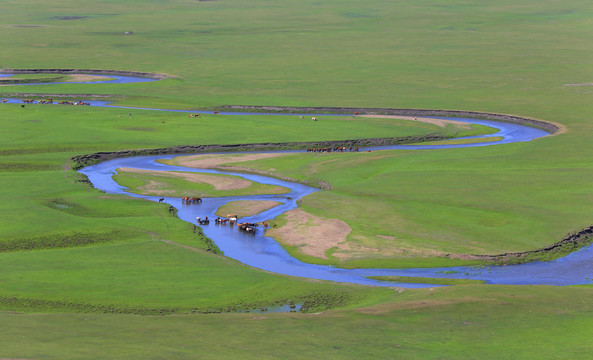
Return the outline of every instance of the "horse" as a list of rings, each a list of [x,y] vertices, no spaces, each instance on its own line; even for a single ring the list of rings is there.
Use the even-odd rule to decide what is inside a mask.
[[[159,200],[159,204],[160,203],[164,201],[164,198],[160,198]]]
[[[239,230],[244,232],[255,233],[256,231],[257,224],[247,223],[241,223],[237,225]]]

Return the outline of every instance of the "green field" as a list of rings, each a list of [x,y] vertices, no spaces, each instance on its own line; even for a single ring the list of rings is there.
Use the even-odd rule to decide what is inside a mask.
[[[542,248],[593,222],[593,163],[591,153],[593,71],[590,65],[593,8],[583,0],[457,1],[423,0],[411,3],[377,1],[252,1],[136,0],[85,2],[58,0],[46,5],[27,0],[0,3],[2,69],[97,69],[151,72],[170,76],[162,81],[126,84],[0,85],[0,97],[69,99],[106,98],[121,105],[198,111],[234,105],[365,107],[468,110],[518,115],[562,124],[567,131],[531,142],[466,149],[306,155],[239,163],[243,166],[305,181],[325,181],[333,188],[305,198],[301,208],[317,217],[342,219],[354,230],[347,240],[360,248],[382,249],[383,256],[332,249],[330,263],[349,267],[426,266],[459,263],[443,254],[493,254]],[[591,287],[574,287],[465,285],[403,291],[292,278],[255,270],[224,257],[196,226],[178,220],[168,205],[98,192],[70,169],[72,156],[99,152],[190,145],[295,142],[438,134],[453,137],[488,131],[479,127],[468,131],[396,120],[319,116],[317,122],[295,116],[212,116],[189,118],[188,114],[88,107],[0,104],[0,273],[0,317],[5,330],[0,337],[0,358],[25,359],[223,358],[436,359],[587,359],[591,352]],[[302,302],[310,313],[246,314],[234,312]],[[60,74],[25,74],[20,80],[55,79]]]

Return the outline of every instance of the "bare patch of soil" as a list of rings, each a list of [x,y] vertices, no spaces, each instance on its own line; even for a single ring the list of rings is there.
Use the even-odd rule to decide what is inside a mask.
[[[259,154],[234,154],[198,155],[181,157],[174,159],[176,165],[195,168],[213,168],[226,163],[230,163],[250,161],[283,156],[294,155],[290,153],[261,153]]]
[[[352,229],[343,221],[336,219],[325,219],[311,215],[302,210],[297,208],[286,213],[287,224],[278,228],[273,228],[267,231],[266,235],[273,237],[283,244],[297,246],[302,253],[308,255],[320,258],[327,259],[325,252],[335,247],[344,242]]]
[[[280,202],[274,201],[252,201],[243,200],[239,201],[233,201],[226,204],[222,206],[217,210],[216,215],[221,217],[225,217],[229,214],[236,214],[240,218],[256,215],[262,212],[270,209],[281,204]]]
[[[71,75],[70,79],[66,80],[68,82],[80,82],[99,81],[104,81],[109,80],[111,79],[107,76],[91,75],[85,74],[75,74]]]
[[[387,115],[360,115],[360,117],[375,118],[382,118],[391,119],[406,120],[422,122],[431,124],[436,125],[444,128],[448,124],[452,124],[460,127],[461,128],[468,129],[471,127],[467,124],[459,121],[432,118],[420,117],[407,116]]]
[[[163,171],[158,171],[144,170],[129,168],[121,168],[116,170],[119,172],[124,172],[146,174],[168,177],[175,177],[196,183],[206,183],[214,186],[215,190],[230,190],[243,189],[248,187],[252,184],[250,181],[238,178],[223,176],[210,175],[191,173],[182,173]],[[156,188],[150,190],[158,190],[158,184]]]

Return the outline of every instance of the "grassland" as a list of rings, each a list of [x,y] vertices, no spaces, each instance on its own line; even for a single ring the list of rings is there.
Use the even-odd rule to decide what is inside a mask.
[[[333,190],[307,198],[302,207],[314,215],[343,218],[353,229],[360,244],[417,250],[413,256],[399,256],[398,264],[435,264],[442,253],[485,253],[538,248],[558,240],[567,233],[591,224],[592,203],[591,118],[591,7],[585,1],[422,1],[408,4],[379,1],[236,1],[126,1],[82,3],[66,0],[41,5],[27,0],[0,4],[2,66],[9,68],[78,68],[141,71],[167,74],[173,77],[157,82],[127,84],[0,85],[0,94],[93,94],[107,96],[124,105],[194,110],[229,105],[332,106],[461,109],[520,115],[562,123],[567,132],[529,143],[445,151],[354,154],[252,163],[252,167],[305,179],[314,177],[330,182]],[[176,219],[166,205],[103,194],[90,188],[67,166],[69,157],[91,152],[201,144],[344,139],[384,136],[405,127],[370,120],[321,118],[316,124],[289,117],[209,117],[191,120],[184,114],[128,110],[0,105],[0,186],[1,300],[3,333],[0,337],[0,357],[41,359],[110,358],[329,358],[480,359],[520,358],[525,359],[588,358],[591,352],[590,287],[508,287],[469,285],[435,289],[398,291],[312,282],[262,273],[216,255],[197,229]],[[320,314],[185,314],[243,306],[269,306],[290,301],[310,301],[312,309],[342,308]],[[368,221],[364,212],[346,212],[345,203],[378,212],[389,221]],[[391,265],[393,260],[367,258],[349,260],[349,266]],[[102,312],[152,314],[184,314],[159,317]],[[376,235],[397,237],[396,241],[377,240]],[[436,131],[415,128],[412,135]]]
[[[226,314],[208,315],[150,316],[99,314],[25,314],[1,313],[0,320],[9,330],[0,339],[3,355],[16,358],[102,359],[106,358],[181,359],[193,358],[208,359],[232,358],[249,359],[310,359],[312,354],[329,359],[373,358],[378,359],[556,359],[560,358],[585,359],[590,354],[591,288],[577,288],[533,287],[465,285],[427,290],[406,290],[387,304],[315,314]],[[26,342],[27,347],[18,346]]]

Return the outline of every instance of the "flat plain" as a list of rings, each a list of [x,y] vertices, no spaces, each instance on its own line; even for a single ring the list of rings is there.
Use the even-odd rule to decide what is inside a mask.
[[[317,217],[345,221],[353,231],[347,242],[360,248],[383,249],[385,256],[353,251],[337,256],[336,248],[325,253],[333,265],[353,267],[430,266],[457,263],[442,254],[493,254],[540,249],[593,222],[592,149],[590,138],[592,130],[591,6],[585,1],[423,1],[411,3],[337,0],[325,1],[160,1],[133,0],[83,3],[63,0],[41,5],[27,0],[0,4],[0,43],[3,69],[96,69],[146,72],[168,75],[160,81],[125,84],[0,85],[0,97],[109,100],[124,106],[200,111],[235,105],[314,106],[468,110],[518,115],[562,124],[564,132],[530,142],[468,149],[330,154],[258,159],[234,164],[304,181],[325,181],[333,188],[303,199],[301,210]],[[178,221],[167,205],[98,192],[72,169],[71,156],[100,152],[189,145],[338,140],[427,134],[464,135],[457,129],[390,119],[351,117],[341,119],[319,116],[317,123],[294,116],[207,116],[196,119],[185,113],[77,106],[0,104],[0,215],[0,318],[5,330],[0,337],[0,358],[21,359],[147,359],[282,358],[523,359],[588,358],[592,331],[591,286],[507,286],[468,284],[422,289],[379,288],[296,279],[255,270],[222,256],[194,225]],[[253,313],[254,309],[305,303],[309,312],[297,313]],[[20,75],[33,81],[56,75]]]

